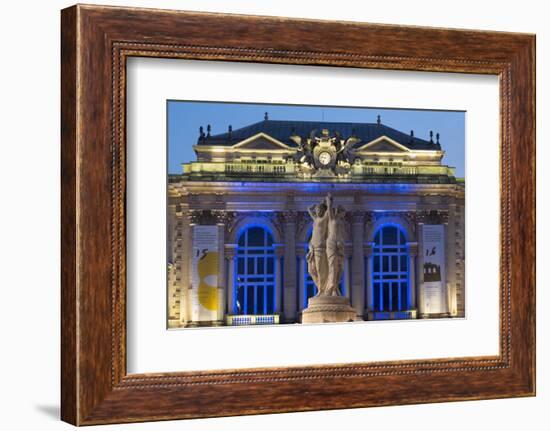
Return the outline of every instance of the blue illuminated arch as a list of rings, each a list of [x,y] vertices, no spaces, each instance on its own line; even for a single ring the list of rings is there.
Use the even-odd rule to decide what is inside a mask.
[[[237,243],[240,236],[245,230],[251,227],[261,227],[267,229],[274,239],[275,243],[282,243],[282,236],[280,231],[272,221],[271,217],[259,215],[251,215],[245,214],[243,217],[239,217],[235,225],[231,228],[228,240],[229,243]]]
[[[276,289],[275,284],[275,253],[273,233],[267,227],[254,223],[239,229],[237,237],[237,264],[235,268],[235,290],[234,295],[237,314],[253,315],[274,314]]]
[[[413,225],[405,218],[398,215],[392,214],[383,214],[378,214],[374,223],[370,225],[367,225],[366,236],[365,238],[367,242],[372,243],[374,240],[375,234],[383,227],[387,225],[392,225],[397,226],[401,229],[408,241],[413,241],[415,236],[415,230]]]

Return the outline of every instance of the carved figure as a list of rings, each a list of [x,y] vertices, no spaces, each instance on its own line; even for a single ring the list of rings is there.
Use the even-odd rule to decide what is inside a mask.
[[[327,281],[327,273],[328,267],[326,251],[326,244],[328,221],[328,205],[326,202],[315,205],[309,206],[308,211],[313,220],[313,230],[309,245],[309,250],[306,257],[308,265],[308,270],[314,282],[318,288],[318,294],[324,291],[324,287]]]
[[[325,288],[325,294],[333,296],[340,296],[339,283],[344,269],[345,249],[344,239],[345,231],[344,221],[345,215],[345,211],[341,205],[336,208],[331,208],[328,212],[329,216],[328,223],[326,247],[328,270],[328,279]]]
[[[353,136],[347,139],[339,148],[337,158],[337,162],[342,163],[346,163],[351,164],[353,160],[354,154],[354,147],[357,142],[359,142],[359,139]]]
[[[349,299],[341,295],[339,288],[339,282],[341,278],[344,266],[345,211],[341,206],[334,208],[332,197],[329,193],[322,203],[311,206],[308,210],[313,220],[313,231],[310,243],[310,250],[307,257],[309,271],[318,288],[318,294],[308,299],[308,307],[302,311],[302,323],[345,322],[357,320],[356,312],[350,305]]]
[[[338,286],[343,272],[344,264],[344,242],[345,228],[344,224],[345,210],[340,206],[337,208],[333,208],[332,195],[328,194],[324,202],[310,207],[308,211],[313,220],[313,230],[311,239],[309,245],[309,251],[307,256],[308,270],[318,289],[317,296],[339,296],[340,292]]]
[[[310,141],[302,139],[300,145],[299,151],[297,152],[298,158],[298,162],[308,167],[312,167],[313,165],[313,155],[311,146]]]

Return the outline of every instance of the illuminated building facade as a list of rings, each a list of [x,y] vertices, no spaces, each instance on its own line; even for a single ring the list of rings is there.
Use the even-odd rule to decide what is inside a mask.
[[[182,165],[182,173],[168,176],[168,327],[278,323],[298,323],[309,298],[317,290],[308,273],[306,259],[312,222],[306,210],[330,192],[336,204],[346,208],[348,220],[345,267],[340,286],[343,294],[348,296],[359,320],[464,317],[464,182],[454,177],[454,169],[441,163],[444,155],[438,136],[424,140],[384,125],[380,119],[372,123],[343,123],[270,120],[266,114],[264,120],[236,130],[229,127],[226,133],[214,135],[201,127],[195,150],[197,160]]]

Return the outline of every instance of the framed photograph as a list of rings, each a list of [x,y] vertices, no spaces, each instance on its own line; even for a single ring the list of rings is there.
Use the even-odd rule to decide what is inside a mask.
[[[535,39],[534,35],[79,5],[62,10],[62,420],[81,425],[528,396],[535,395]]]

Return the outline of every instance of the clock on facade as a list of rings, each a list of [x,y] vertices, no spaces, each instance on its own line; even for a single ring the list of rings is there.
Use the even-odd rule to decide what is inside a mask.
[[[332,157],[330,153],[326,151],[319,153],[318,159],[321,165],[326,166],[330,164]]]

